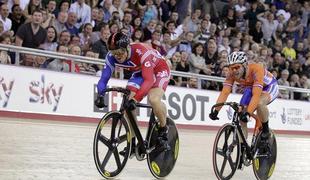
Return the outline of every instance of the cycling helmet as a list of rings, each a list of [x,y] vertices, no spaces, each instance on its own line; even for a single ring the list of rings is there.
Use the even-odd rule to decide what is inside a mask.
[[[238,52],[232,52],[228,57],[227,61],[228,65],[238,64],[242,64],[246,62],[247,62],[247,57],[245,52],[241,51],[236,51]]]
[[[117,33],[115,33],[111,35],[110,36],[108,39],[108,49],[110,50],[114,50],[122,48],[127,48],[127,47],[130,43],[129,37],[123,33],[119,32]]]

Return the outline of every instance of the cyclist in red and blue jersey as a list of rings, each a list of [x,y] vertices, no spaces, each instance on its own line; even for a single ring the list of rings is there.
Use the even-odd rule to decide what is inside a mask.
[[[128,108],[131,110],[135,109],[136,103],[141,101],[147,94],[148,100],[152,107],[155,115],[158,119],[160,123],[159,136],[162,140],[167,141],[167,135],[168,129],[166,125],[167,112],[165,104],[161,100],[164,94],[170,79],[170,69],[164,57],[162,57],[160,53],[146,44],[140,43],[131,43],[126,34],[119,32],[111,35],[108,40],[108,46],[109,52],[106,57],[106,65],[103,71],[97,86],[98,96],[95,102],[95,105],[100,108],[104,107],[104,95],[108,82],[114,71],[115,67],[120,67],[129,70],[133,73],[127,84],[127,87],[131,92]]]

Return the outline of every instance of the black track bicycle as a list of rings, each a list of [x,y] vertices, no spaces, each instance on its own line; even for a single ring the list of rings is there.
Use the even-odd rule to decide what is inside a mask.
[[[114,178],[121,173],[130,157],[136,156],[137,160],[141,161],[147,159],[147,163],[150,171],[155,178],[159,179],[168,176],[173,169],[178,157],[179,147],[179,138],[177,129],[175,123],[169,118],[167,118],[167,126],[169,127],[168,136],[168,143],[164,146],[158,142],[158,133],[159,123],[151,110],[150,118],[145,138],[145,140],[142,136],[137,124],[136,119],[133,113],[124,107],[129,99],[130,91],[124,88],[117,87],[115,88],[108,88],[105,93],[114,92],[122,93],[122,102],[119,110],[106,113],[100,121],[97,127],[94,138],[93,147],[93,151],[94,159],[97,169],[102,176],[107,179]],[[138,103],[136,107],[145,108],[151,108],[150,105]]]
[[[270,130],[270,136],[268,140],[263,142],[261,139],[261,127],[262,125],[259,119],[255,115],[251,116],[256,120],[253,134],[251,144],[249,145],[246,140],[240,124],[239,117],[240,108],[244,108],[237,103],[233,102],[226,102],[224,103],[219,103],[214,105],[211,110],[213,112],[215,108],[220,106],[227,105],[231,107],[234,111],[232,118],[232,122],[223,125],[219,130],[216,136],[213,148],[213,168],[217,178],[223,180],[231,179],[235,173],[237,169],[242,169],[242,166],[250,166],[252,163],[253,170],[256,178],[260,180],[265,180],[270,178],[273,173],[275,167],[277,154],[277,147],[276,138],[274,132]]]

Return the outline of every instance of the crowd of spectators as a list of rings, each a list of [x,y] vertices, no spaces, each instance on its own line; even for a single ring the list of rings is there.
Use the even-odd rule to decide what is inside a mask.
[[[214,0],[71,0],[5,0],[0,5],[0,43],[71,54],[104,59],[108,51],[106,43],[110,34],[119,31],[128,34],[133,42],[144,42],[156,49],[168,60],[172,70],[215,76],[225,77],[228,71],[226,64],[227,56],[233,51],[246,51],[250,63],[262,63],[277,78],[280,85],[304,88],[309,89],[310,67],[310,28],[309,24],[310,8],[309,2],[305,0],[225,0],[218,2]],[[72,60],[41,57],[27,54],[20,54],[20,64],[39,68],[44,68],[59,71],[94,74],[100,75],[102,69],[99,65],[75,62],[72,67]],[[197,78],[171,77],[170,85],[197,88]],[[309,94],[303,93],[290,93],[286,90],[281,90],[279,97],[284,99],[309,100]],[[15,54],[11,52],[0,51],[0,63],[15,64]],[[222,88],[222,84],[203,80],[201,84],[203,89],[218,90]],[[125,71],[125,78],[129,77],[129,73]],[[119,74],[116,69],[115,77]],[[224,6],[218,6],[219,2]]]

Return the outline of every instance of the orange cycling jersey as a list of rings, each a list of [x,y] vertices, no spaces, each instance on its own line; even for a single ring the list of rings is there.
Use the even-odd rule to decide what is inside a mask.
[[[230,72],[223,84],[224,86],[222,91],[216,103],[225,102],[227,98],[231,91],[233,85],[235,81],[239,83],[242,87],[246,88],[247,87],[252,87],[252,92],[253,94],[247,110],[251,115],[253,113],[257,106],[262,92],[264,87],[268,86],[276,81],[272,74],[265,69],[262,64],[249,64],[247,67],[246,74],[242,79],[238,79],[234,78],[233,74],[231,73]]]

